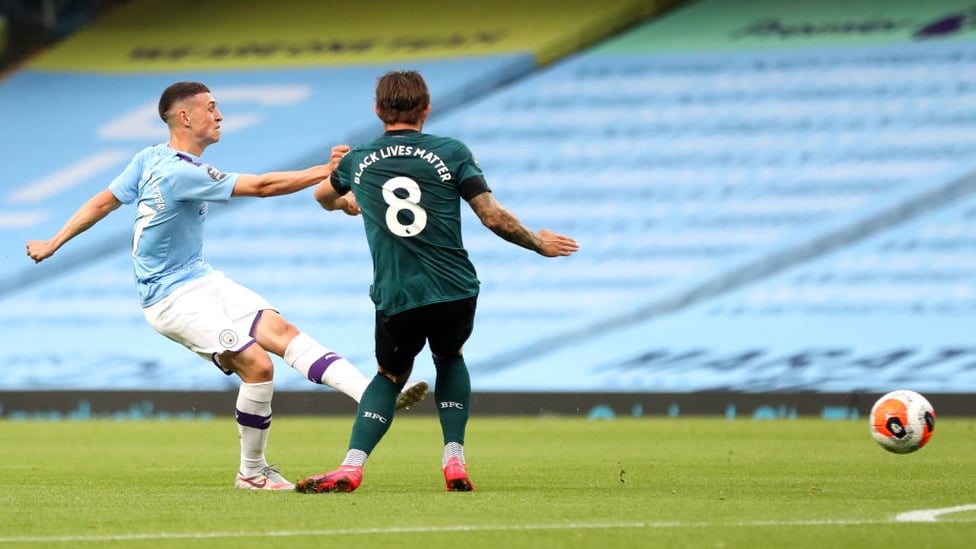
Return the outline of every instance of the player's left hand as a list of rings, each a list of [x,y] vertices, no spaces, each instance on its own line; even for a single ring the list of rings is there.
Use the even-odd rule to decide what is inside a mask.
[[[350,147],[347,145],[337,145],[332,147],[330,155],[329,165],[333,171],[337,168],[340,161],[350,150]]]
[[[537,236],[542,240],[542,246],[538,253],[541,255],[548,257],[567,256],[578,251],[579,246],[576,240],[567,236],[558,234],[546,229],[538,230]]]

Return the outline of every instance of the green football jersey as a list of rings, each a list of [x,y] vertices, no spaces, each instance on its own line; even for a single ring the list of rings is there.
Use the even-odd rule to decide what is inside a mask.
[[[360,207],[373,263],[373,284],[369,292],[378,312],[389,316],[421,306],[477,296],[479,288],[476,271],[463,246],[461,230],[461,198],[469,198],[488,189],[482,172],[466,145],[453,138],[436,136],[412,130],[388,131],[382,137],[353,149],[342,159],[330,181],[340,195],[352,190]]]

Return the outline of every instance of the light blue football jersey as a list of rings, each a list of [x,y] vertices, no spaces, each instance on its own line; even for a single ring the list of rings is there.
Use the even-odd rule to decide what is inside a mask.
[[[141,304],[144,308],[156,303],[184,283],[201,277],[214,270],[202,257],[204,224],[209,202],[225,203],[229,200],[239,174],[222,172],[204,163],[199,157],[173,149],[164,143],[144,148],[136,154],[124,170],[109,184],[109,189],[121,203],[137,205],[133,229],[132,248],[134,273]]]

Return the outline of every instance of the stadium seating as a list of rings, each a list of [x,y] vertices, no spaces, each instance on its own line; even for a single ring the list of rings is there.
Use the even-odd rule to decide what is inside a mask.
[[[465,137],[491,175],[497,194],[520,206],[530,225],[552,225],[578,236],[583,251],[553,273],[524,254],[492,248],[490,261],[521,266],[487,273],[487,287],[509,296],[487,299],[488,316],[502,320],[482,349],[481,372],[495,371],[481,382],[500,389],[517,377],[525,387],[671,390],[880,389],[888,379],[867,383],[862,375],[831,376],[830,384],[803,383],[743,368],[721,380],[707,367],[685,361],[683,375],[657,375],[658,364],[648,361],[642,378],[613,379],[622,363],[662,347],[675,357],[690,348],[712,348],[711,357],[742,348],[761,348],[768,355],[799,353],[806,347],[847,344],[852,358],[875,350],[883,338],[911,334],[917,356],[966,343],[957,329],[934,335],[924,328],[934,321],[959,325],[957,314],[972,313],[972,270],[958,252],[972,246],[972,237],[954,204],[975,189],[967,175],[973,168],[971,44],[914,43],[883,47],[672,56],[583,54],[464,110],[437,128]],[[864,280],[814,271],[815,258],[847,253],[857,258],[868,241],[882,251],[895,246],[899,253],[854,263],[875,278],[876,287],[864,291]],[[931,247],[889,242],[913,218],[925,218],[925,231],[957,236],[933,259]],[[710,301],[740,287],[794,313],[784,325],[782,315],[764,315],[729,296]],[[504,331],[539,336],[541,319],[544,335],[498,349]],[[541,293],[546,297],[533,306],[533,319],[521,323],[523,296]],[[878,314],[917,313],[880,329]],[[906,264],[916,268],[893,280],[886,268],[906,270]],[[765,278],[785,270],[797,273],[785,281]],[[926,379],[944,391],[958,381]],[[813,282],[822,278],[833,280],[829,292]],[[874,300],[869,311],[854,305],[862,299]],[[753,332],[734,329],[745,322]],[[819,314],[832,306],[838,314]]]
[[[870,46],[691,53],[614,53],[605,47],[581,52],[485,96],[434,116],[426,130],[461,137],[477,155],[495,195],[532,228],[548,228],[577,237],[582,249],[575,257],[546,260],[499,240],[466,212],[465,239],[483,281],[476,332],[466,350],[477,389],[507,391],[879,390],[900,382],[921,390],[976,390],[964,326],[970,326],[976,301],[973,154],[976,143],[976,58],[970,40]],[[207,258],[234,278],[258,288],[294,322],[371,370],[372,310],[366,294],[371,270],[359,220],[322,212],[303,194],[231,207],[246,211],[215,212],[208,228]],[[100,259],[0,300],[0,331],[26,338],[41,317],[53,340],[69,340],[81,356],[65,355],[52,345],[41,366],[11,369],[4,386],[223,387],[228,383],[193,356],[150,333],[133,301],[124,246]],[[73,360],[98,370],[96,377],[51,378]],[[298,375],[283,374],[277,379],[280,389],[306,389]],[[914,379],[910,372],[923,363],[945,375]],[[125,350],[98,334],[110,326],[114,341],[139,342]],[[159,373],[175,364],[186,374],[174,380]],[[34,364],[8,348],[7,364]],[[432,364],[421,359],[416,375],[431,376]],[[128,361],[143,364],[141,369],[112,368]]]

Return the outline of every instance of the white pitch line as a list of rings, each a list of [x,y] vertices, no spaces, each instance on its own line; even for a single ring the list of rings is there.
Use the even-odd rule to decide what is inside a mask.
[[[415,534],[471,532],[537,531],[550,530],[638,529],[738,527],[803,526],[840,526],[886,524],[911,521],[900,518],[917,512],[907,512],[888,519],[864,519],[777,521],[713,522],[629,522],[607,523],[573,523],[526,525],[482,525],[439,527],[403,527],[323,530],[290,530],[259,532],[210,532],[188,533],[169,532],[137,534],[75,536],[44,536],[0,537],[0,543],[44,543],[134,541],[186,539],[256,538],[392,534]],[[971,510],[976,510],[976,505],[965,505],[941,510],[916,511],[920,513],[933,513],[939,514]],[[951,522],[976,522],[975,518]]]
[[[976,511],[976,504],[963,505],[938,509],[919,510],[906,512],[900,514],[895,517],[895,521],[900,522],[936,522],[941,515],[969,511]]]

